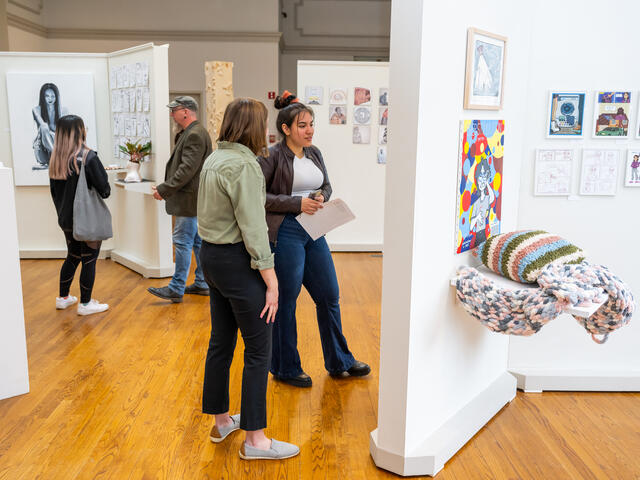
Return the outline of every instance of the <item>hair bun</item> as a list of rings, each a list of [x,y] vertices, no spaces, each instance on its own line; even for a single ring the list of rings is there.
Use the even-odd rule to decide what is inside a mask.
[[[274,102],[274,107],[279,110],[284,108],[288,106],[292,103],[297,102],[298,100],[295,94],[285,90],[281,96],[277,96]]]

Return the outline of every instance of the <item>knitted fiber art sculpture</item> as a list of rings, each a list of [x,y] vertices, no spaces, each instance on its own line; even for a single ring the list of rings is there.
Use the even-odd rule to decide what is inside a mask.
[[[569,264],[551,263],[542,268],[538,280],[539,288],[524,288],[515,290],[503,289],[472,267],[459,267],[456,284],[457,296],[465,310],[492,331],[506,334],[527,336],[538,332],[544,325],[559,316],[567,305],[579,306],[589,303],[599,303],[609,298],[594,314],[587,318],[574,317],[592,335],[592,339],[598,343],[605,343],[610,332],[627,324],[631,318],[635,308],[633,296],[625,284],[605,267],[583,262],[579,264]],[[603,335],[602,339],[595,336]]]
[[[501,234],[491,237],[478,246],[477,254],[485,266],[500,275],[522,283],[535,283],[543,268],[550,263],[571,264],[578,264],[585,260],[584,252],[578,247],[556,235],[550,234],[541,230],[526,230]]]

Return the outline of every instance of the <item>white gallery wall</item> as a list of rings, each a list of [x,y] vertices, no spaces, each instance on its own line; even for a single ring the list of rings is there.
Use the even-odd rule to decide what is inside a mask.
[[[523,138],[520,201],[518,229],[541,229],[558,234],[584,249],[590,262],[604,264],[629,285],[640,302],[640,259],[637,245],[640,234],[640,188],[624,188],[624,169],[628,148],[640,149],[640,140],[634,136],[638,128],[638,112],[640,65],[637,61],[637,22],[640,6],[635,0],[627,0],[616,3],[615,21],[602,21],[602,3],[592,0],[574,0],[559,2],[544,1],[537,3],[531,17],[532,25],[529,76],[522,94],[527,100],[526,115],[519,120],[527,133]],[[564,315],[544,327],[539,334],[529,338],[511,338],[509,365],[514,370],[538,369],[540,374],[630,376],[640,377],[640,316],[637,312],[629,325],[611,334],[606,344],[598,346],[572,317]],[[535,148],[560,148],[573,149],[575,153],[572,194],[570,198],[533,196]],[[546,123],[549,90],[562,91],[587,91],[583,139],[546,139]],[[594,98],[596,90],[627,90],[633,92],[629,139],[592,138]],[[622,151],[616,196],[578,196],[582,151],[586,149],[616,149]],[[557,28],[570,22],[578,26],[579,36],[570,28]],[[515,72],[510,63],[507,68],[507,76]],[[619,388],[625,387],[623,382],[617,382]],[[550,21],[551,10],[555,21]]]

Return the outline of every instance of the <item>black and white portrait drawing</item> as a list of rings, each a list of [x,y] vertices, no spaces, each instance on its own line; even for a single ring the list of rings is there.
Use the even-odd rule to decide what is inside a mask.
[[[87,73],[63,74],[59,73],[29,73],[7,72],[7,87],[11,135],[13,166],[16,185],[49,185],[48,167],[55,140],[56,125],[60,117],[69,114],[74,114],[82,117],[87,128],[87,144],[92,148],[97,148],[94,89],[93,74]]]

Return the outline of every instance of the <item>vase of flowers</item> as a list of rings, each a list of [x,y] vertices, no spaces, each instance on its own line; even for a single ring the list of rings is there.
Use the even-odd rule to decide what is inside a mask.
[[[144,162],[145,157],[149,156],[151,152],[151,142],[147,142],[146,144],[126,142],[125,145],[120,145],[120,151],[121,151],[129,156],[129,160],[127,164],[127,174],[124,180],[124,182],[130,183],[141,182],[142,180],[139,172],[141,163]]]

